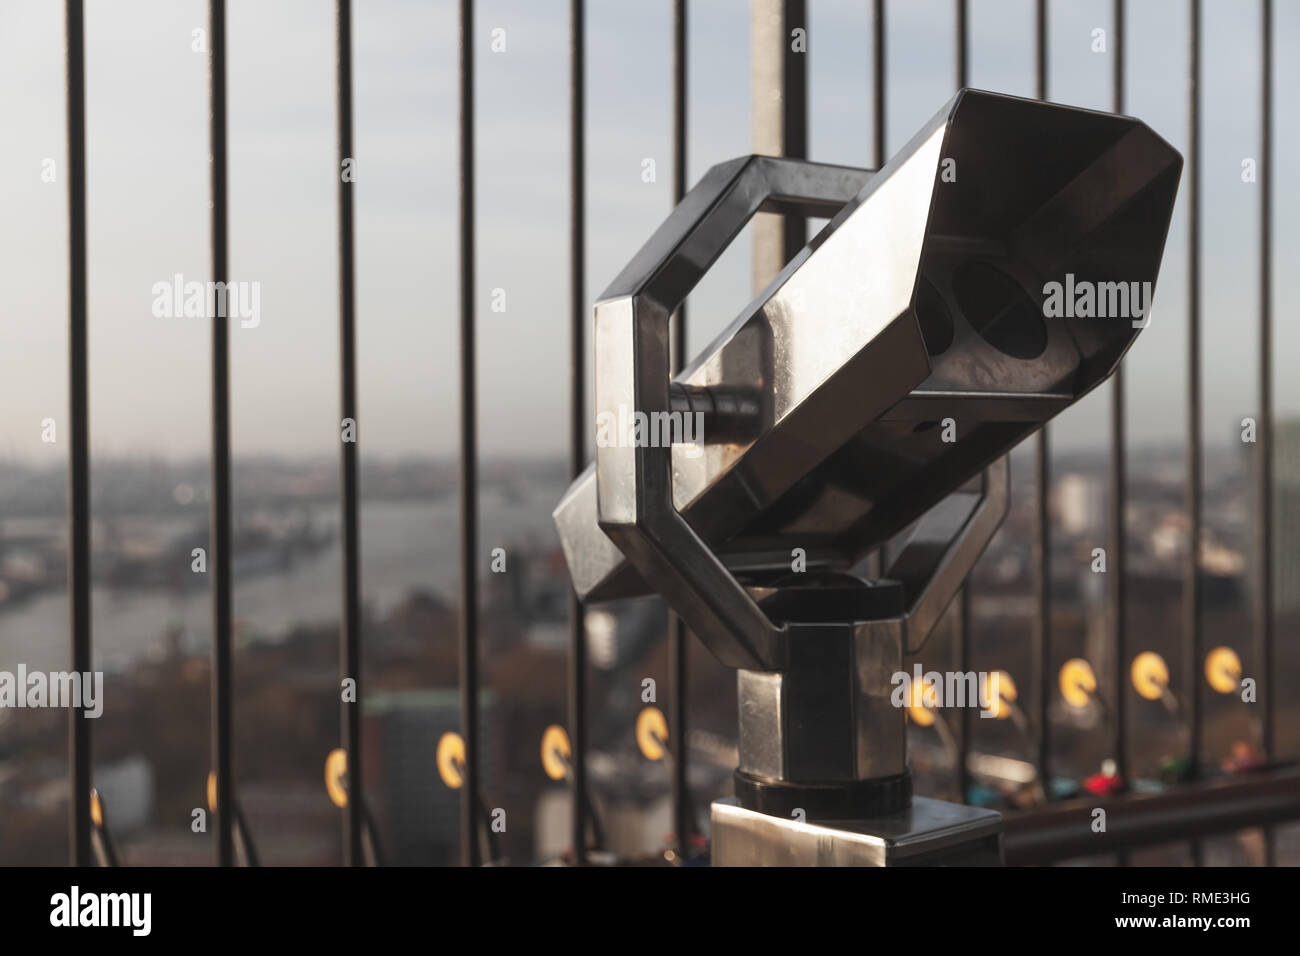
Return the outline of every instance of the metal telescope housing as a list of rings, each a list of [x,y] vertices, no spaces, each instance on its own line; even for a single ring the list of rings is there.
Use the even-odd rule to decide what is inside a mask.
[[[1135,118],[963,89],[879,171],[752,155],[716,165],[692,189],[595,304],[596,459],[556,506],[555,521],[577,594],[586,604],[659,592],[721,662],[740,669],[739,813],[786,815],[794,805],[823,820],[880,819],[933,803],[951,831],[950,805],[910,799],[902,709],[890,704],[890,677],[923,643],[1005,515],[1009,493],[1005,452],[1107,378],[1145,324],[1182,167],[1180,154]],[[669,318],[746,222],[760,210],[832,218],[696,360],[669,381]],[[719,805],[715,803],[715,861],[774,862],[747,856],[773,824],[761,818],[717,832]],[[912,531],[877,581],[864,581],[851,574],[862,558],[907,528]],[[929,824],[908,817],[870,846],[935,848],[917,834]],[[704,429],[688,444],[670,432],[677,420],[699,412]],[[845,836],[845,859],[858,859],[857,842]],[[807,570],[791,573],[796,552]]]

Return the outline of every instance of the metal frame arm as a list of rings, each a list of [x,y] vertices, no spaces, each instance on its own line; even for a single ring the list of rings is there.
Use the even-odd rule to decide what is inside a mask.
[[[955,492],[924,515],[903,549],[891,561],[885,576],[901,582],[905,589],[907,631],[906,652],[912,655],[920,649],[965,581],[1006,515],[1009,504],[1009,458],[1005,454],[983,471],[978,492],[962,491]]]
[[[753,155],[713,167],[682,201],[607,290],[595,307],[595,395],[597,412],[615,422],[632,421],[637,412],[654,422],[654,415],[670,412],[669,317],[753,215],[761,211],[795,212],[815,216],[832,215],[857,195],[870,178],[872,171]],[[671,447],[655,447],[644,431],[640,437],[620,433],[613,442],[597,442],[596,467],[599,524],[654,590],[658,591],[723,664],[747,669],[778,670],[784,661],[784,629],[775,626],[673,505]]]

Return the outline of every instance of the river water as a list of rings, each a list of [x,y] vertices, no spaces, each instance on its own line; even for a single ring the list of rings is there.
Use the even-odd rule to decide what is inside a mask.
[[[423,588],[454,604],[459,577],[459,501],[455,495],[437,499],[363,502],[360,513],[362,600],[375,614],[383,615],[412,591]],[[179,593],[161,590],[112,589],[98,585],[92,591],[92,636],[96,670],[118,671],[139,660],[165,654],[167,630],[180,627],[182,650],[205,654],[211,640],[211,593],[205,588]],[[339,619],[341,560],[337,536],[328,547],[299,557],[288,571],[258,572],[236,577],[234,584],[234,617],[244,632],[272,640],[299,623],[325,623]],[[62,670],[68,667],[69,615],[66,590],[50,590],[0,616],[0,670],[14,670],[21,661],[31,670]],[[537,484],[521,498],[508,498],[491,488],[480,492],[480,555],[485,574],[493,547],[547,549],[559,546],[549,515],[564,489]],[[323,505],[309,508],[315,528],[338,530],[338,507]],[[158,519],[158,531],[167,536],[175,519]],[[149,516],[132,516],[132,523],[150,522]]]

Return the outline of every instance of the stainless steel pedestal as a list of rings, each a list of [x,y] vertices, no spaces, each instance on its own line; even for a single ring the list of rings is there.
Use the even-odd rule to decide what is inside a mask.
[[[873,820],[807,822],[746,810],[733,798],[717,800],[711,804],[713,866],[997,866],[1002,864],[1002,817],[994,811],[915,796],[909,809]]]

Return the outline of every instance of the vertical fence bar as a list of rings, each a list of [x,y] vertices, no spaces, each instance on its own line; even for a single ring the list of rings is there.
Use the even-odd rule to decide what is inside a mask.
[[[1274,587],[1273,551],[1274,491],[1272,340],[1272,75],[1272,0],[1261,0],[1261,150],[1259,163],[1260,207],[1260,257],[1259,288],[1260,304],[1258,406],[1256,466],[1257,498],[1255,537],[1257,549],[1258,592],[1256,598],[1256,669],[1264,689],[1259,732],[1261,747],[1268,760],[1275,756],[1276,684],[1273,615]],[[1273,828],[1264,830],[1265,865],[1276,866],[1276,844]]]
[[[588,319],[585,301],[585,0],[571,0],[570,9],[570,290],[571,297],[570,354],[570,477],[575,478],[586,466],[585,330]],[[587,715],[586,694],[587,647],[584,613],[572,589],[570,593],[569,713],[568,718],[572,736],[572,827],[575,864],[582,865],[586,860],[587,803],[586,798]]]
[[[755,153],[796,158],[807,158],[807,53],[792,50],[791,29],[807,27],[806,4],[803,0],[751,0],[751,49],[753,129],[753,144]],[[756,291],[764,287],[807,241],[806,218],[795,215],[779,216],[763,214],[754,219],[753,286]]]
[[[1044,801],[1051,798],[1050,752],[1051,748],[1050,707],[1052,692],[1050,651],[1051,605],[1050,519],[1048,506],[1050,482],[1050,452],[1048,427],[1046,423],[1037,433],[1035,444],[1034,545],[1036,600],[1037,615],[1034,623],[1032,661],[1033,681],[1036,687],[1037,724],[1036,755],[1037,772],[1043,791]],[[1046,0],[1037,0],[1035,15],[1035,48],[1036,98],[1046,100],[1048,92],[1048,21]]]
[[[688,633],[684,622],[670,609],[668,613],[669,660],[672,702],[669,739],[672,750],[672,812],[678,859],[685,860],[688,853],[692,824],[689,792],[687,784],[689,755],[686,698],[688,693],[687,648]],[[686,190],[687,134],[687,21],[686,0],[673,0],[673,135],[673,203],[680,202]],[[673,372],[683,369],[687,360],[687,309],[684,302],[675,313]]]
[[[1190,708],[1189,723],[1189,759],[1192,775],[1199,775],[1202,737],[1202,681],[1199,665],[1201,642],[1200,598],[1201,594],[1200,552],[1202,529],[1202,472],[1200,348],[1200,90],[1200,28],[1201,10],[1199,0],[1190,0],[1189,62],[1189,149],[1188,202],[1189,206],[1188,289],[1187,419],[1189,455],[1185,494],[1189,520],[1189,534],[1186,558],[1184,601],[1185,679]],[[1201,842],[1191,841],[1193,864],[1202,864]]]
[[[211,358],[212,451],[211,536],[213,579],[213,635],[211,675],[212,743],[216,789],[215,849],[219,866],[234,865],[232,700],[233,694],[231,536],[231,467],[229,401],[229,342],[227,318],[213,308]],[[225,0],[210,0],[210,73],[211,257],[213,282],[228,283],[228,235]]]
[[[91,671],[90,507],[89,494],[87,284],[85,161],[85,87],[84,14],[82,0],[68,0],[65,7],[66,57],[66,106],[68,165],[69,296],[69,414],[70,420],[68,588],[70,607],[70,654],[72,671],[84,674]],[[76,866],[92,866],[91,825],[91,739],[89,719],[81,708],[68,709],[69,775],[69,861]]]
[[[960,674],[971,673],[970,655],[972,602],[969,582],[960,590],[958,598],[957,669]],[[958,90],[969,86],[969,0],[956,0],[956,73]],[[959,742],[956,760],[958,799],[964,803],[970,788],[970,779],[967,764],[971,745],[972,727],[970,707],[962,707],[959,712]]]
[[[872,168],[878,170],[883,166],[886,146],[885,119],[886,81],[885,60],[885,13],[884,0],[874,0],[872,11],[873,74],[872,81],[873,111]],[[884,542],[869,556],[865,568],[867,575],[875,579],[884,572],[888,557],[888,542]]]
[[[886,136],[886,17],[885,0],[874,0],[872,17],[874,50],[873,59],[873,88],[874,108],[873,127],[874,169],[879,169],[885,164]]]
[[[343,595],[340,659],[341,680],[354,680],[354,701],[342,703],[342,724],[348,780],[348,800],[343,815],[345,865],[363,866],[364,795],[361,747],[362,665],[360,609],[358,499],[358,434],[354,427],[353,440],[341,442],[341,504]],[[342,176],[343,164],[353,159],[353,122],[351,36],[351,0],[336,0],[337,63],[337,112],[339,163],[339,224],[340,372],[341,418],[357,422],[355,331],[354,210],[352,178]]]
[[[1109,524],[1110,549],[1108,574],[1110,623],[1114,645],[1112,682],[1114,699],[1114,756],[1117,776],[1128,781],[1127,712],[1126,663],[1129,657],[1125,616],[1127,587],[1126,484],[1126,438],[1125,369],[1122,361],[1112,376],[1110,418],[1110,480],[1111,490]],[[1123,114],[1125,92],[1124,60],[1125,0],[1114,0],[1112,50],[1113,112]]]
[[[1127,785],[1129,778],[1127,735],[1127,697],[1126,664],[1129,656],[1126,625],[1127,563],[1126,504],[1126,414],[1124,366],[1122,362],[1116,368],[1111,384],[1109,482],[1111,491],[1109,522],[1110,554],[1108,581],[1110,625],[1114,643],[1111,682],[1113,689],[1113,746],[1116,774]],[[1124,63],[1125,17],[1125,0],[1113,0],[1112,75],[1113,113],[1124,113],[1125,85]],[[1117,864],[1128,866],[1131,859],[1126,851],[1117,853]]]
[[[969,0],[956,0],[956,32],[955,65],[958,89],[966,87],[969,82]]]
[[[466,751],[463,784],[461,788],[462,854],[465,865],[476,866],[480,863],[480,850],[477,837],[479,777],[478,572],[477,563],[478,541],[477,437],[476,428],[475,280],[473,0],[459,0],[459,114],[460,368],[460,406],[461,570],[459,642],[461,729]]]

